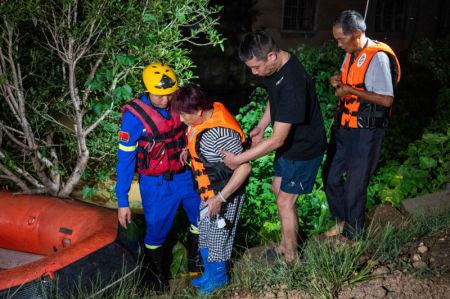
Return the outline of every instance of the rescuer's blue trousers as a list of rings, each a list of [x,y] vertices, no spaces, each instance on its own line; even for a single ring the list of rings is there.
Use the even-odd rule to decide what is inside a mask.
[[[174,174],[172,179],[166,179],[162,176],[151,176],[139,175],[139,185],[143,208],[146,221],[146,232],[144,241],[147,246],[158,246],[163,244],[173,224],[179,206],[181,203],[190,223],[197,228],[197,218],[200,202],[200,198],[194,187],[191,171],[187,170],[178,174]]]

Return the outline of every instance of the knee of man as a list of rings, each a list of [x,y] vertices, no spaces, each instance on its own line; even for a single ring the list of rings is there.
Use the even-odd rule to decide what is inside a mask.
[[[273,181],[271,185],[271,190],[275,195],[276,197],[278,193],[279,193],[280,189],[280,183]]]
[[[282,196],[278,196],[276,200],[277,206],[280,212],[287,211],[294,208],[297,196],[295,194],[295,196],[291,198],[287,198]]]
[[[332,188],[341,184],[342,180],[342,177],[337,175],[328,175],[328,176],[325,183],[325,189],[328,190],[330,188]]]

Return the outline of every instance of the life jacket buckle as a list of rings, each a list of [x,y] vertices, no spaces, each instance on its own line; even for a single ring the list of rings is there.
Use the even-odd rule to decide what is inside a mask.
[[[149,154],[153,149],[154,148],[156,143],[155,139],[152,139],[150,144],[150,142],[149,142],[143,147]]]

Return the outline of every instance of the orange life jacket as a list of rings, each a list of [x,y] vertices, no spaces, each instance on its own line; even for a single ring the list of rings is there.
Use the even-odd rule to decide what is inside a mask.
[[[211,117],[201,124],[189,127],[187,132],[188,140],[188,148],[191,158],[191,166],[198,185],[198,191],[202,200],[206,200],[212,197],[225,186],[231,176],[233,171],[226,166],[223,162],[211,163],[207,162],[200,152],[200,141],[203,133],[212,128],[218,127],[229,128],[239,133],[241,138],[241,142],[245,143],[245,135],[237,121],[225,107],[224,105],[218,102],[214,102],[213,107],[213,113]]]
[[[146,135],[141,137],[138,142],[137,161],[137,170],[139,174],[154,176],[164,175],[171,179],[171,174],[180,172],[185,169],[180,160],[180,154],[185,144],[184,134],[186,127],[181,121],[179,115],[171,111],[171,119],[166,119],[157,111],[139,99],[133,99],[122,107],[122,114],[128,110],[140,120],[144,126],[146,131]]]
[[[351,128],[365,128],[386,127],[388,122],[389,108],[367,102],[353,94],[339,99],[338,120],[341,126]],[[392,49],[387,45],[383,43],[375,41],[375,44],[365,47],[351,63],[350,54],[348,53],[342,69],[341,78],[343,84],[347,84],[356,89],[361,90],[366,90],[364,79],[369,65],[373,57],[377,52],[382,51],[388,55],[390,62],[390,67],[393,85],[394,89],[400,80],[401,72],[400,65],[396,56]]]

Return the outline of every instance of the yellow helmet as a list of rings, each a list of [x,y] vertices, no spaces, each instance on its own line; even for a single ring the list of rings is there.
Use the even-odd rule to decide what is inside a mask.
[[[143,82],[147,92],[156,95],[168,95],[174,93],[178,88],[178,84],[176,76],[172,68],[162,63],[154,63],[150,64],[144,68],[142,75]]]

